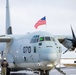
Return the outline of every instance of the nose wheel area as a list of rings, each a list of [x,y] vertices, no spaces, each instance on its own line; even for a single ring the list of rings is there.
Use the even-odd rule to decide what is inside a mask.
[[[40,75],[49,75],[49,70],[40,70]]]

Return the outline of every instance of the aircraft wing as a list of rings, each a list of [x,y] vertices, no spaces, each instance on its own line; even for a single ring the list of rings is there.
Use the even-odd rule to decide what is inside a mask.
[[[13,39],[11,37],[7,36],[0,36],[0,42],[7,42],[7,43],[11,41]]]

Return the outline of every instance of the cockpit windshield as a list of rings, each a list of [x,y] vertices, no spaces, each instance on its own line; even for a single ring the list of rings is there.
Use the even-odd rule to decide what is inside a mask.
[[[32,38],[30,43],[36,43],[42,41],[51,41],[52,40],[50,36],[47,36],[39,37],[39,35],[34,35],[36,36],[32,36],[34,37]]]
[[[46,42],[47,41],[51,41],[51,38],[49,37],[45,37]]]
[[[40,41],[44,41],[44,37],[40,37],[39,40]]]
[[[51,41],[50,37],[41,37],[40,36],[39,41]]]

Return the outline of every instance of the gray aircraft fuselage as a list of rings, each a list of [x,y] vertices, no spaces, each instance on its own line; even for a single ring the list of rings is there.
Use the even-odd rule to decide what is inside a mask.
[[[54,36],[47,32],[39,31],[37,32],[31,33],[21,36],[7,35],[8,36],[9,36],[13,39],[8,43],[7,44],[7,50],[5,50],[6,46],[6,45],[5,43],[1,43],[0,50],[0,51],[4,51],[4,55],[5,54],[7,59],[10,64],[10,66],[9,64],[10,68],[15,68],[17,67],[22,68],[26,68],[24,69],[28,68],[35,69],[40,69],[45,70],[43,69],[47,70],[51,69],[56,66],[59,62],[61,55],[61,47],[58,41]]]

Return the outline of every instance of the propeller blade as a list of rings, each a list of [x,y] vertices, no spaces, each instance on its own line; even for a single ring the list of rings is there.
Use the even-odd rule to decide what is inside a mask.
[[[73,42],[73,39],[66,38],[66,40],[70,40],[69,41]]]
[[[62,53],[64,54],[68,51],[70,50],[68,49],[64,52]]]
[[[71,29],[73,38],[74,40],[75,36],[72,26],[71,27]]]

